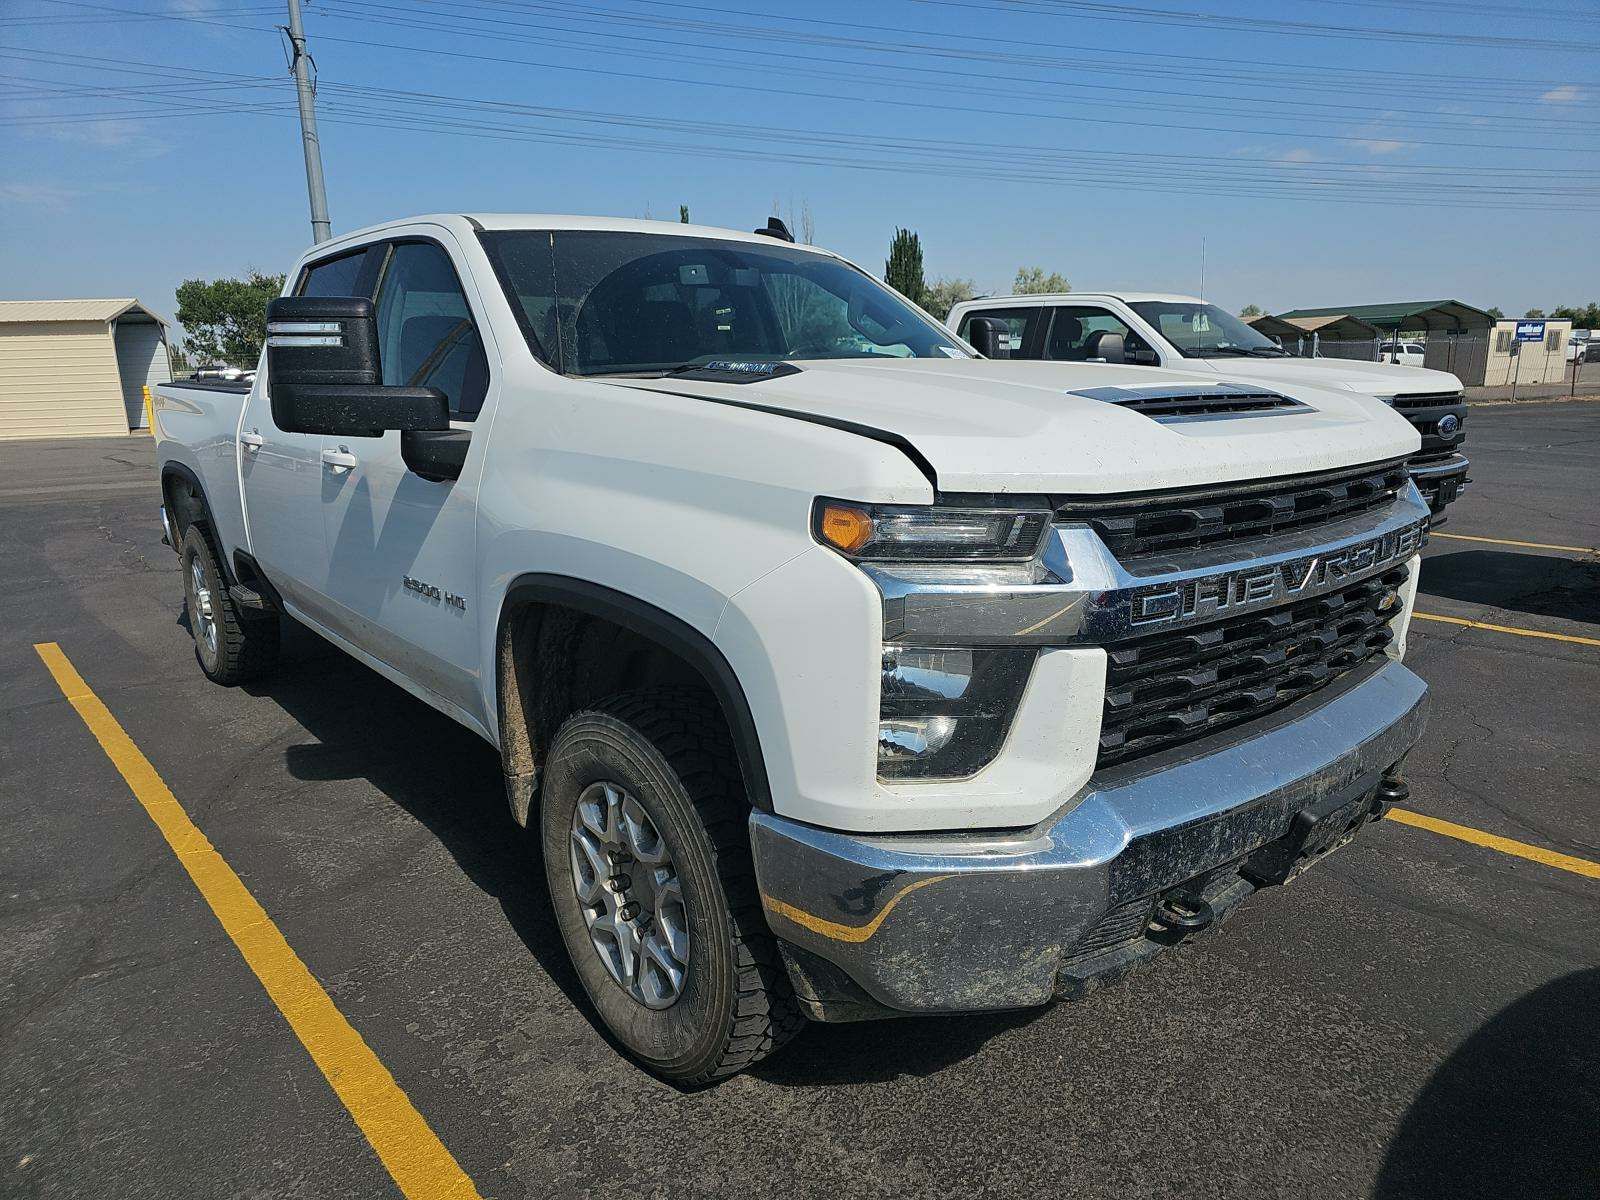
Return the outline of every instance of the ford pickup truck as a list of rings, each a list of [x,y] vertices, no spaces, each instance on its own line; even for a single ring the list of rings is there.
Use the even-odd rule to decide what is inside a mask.
[[[1421,437],[1420,451],[1409,460],[1410,470],[1433,514],[1432,525],[1443,524],[1445,510],[1468,482],[1469,461],[1461,452],[1467,415],[1463,384],[1451,373],[1392,363],[1290,355],[1276,343],[1221,308],[1194,297],[1143,293],[1077,293],[999,296],[957,303],[947,318],[950,329],[964,331],[976,316],[1004,321],[1010,357],[1062,361],[1115,361],[1226,376],[1233,380],[1279,388],[1297,383],[1374,395],[1409,419]]]
[[[682,1084],[704,1084],[754,1063],[813,1020],[1019,1008],[1079,995],[1214,925],[1256,890],[1289,881],[1407,795],[1401,767],[1426,722],[1426,687],[1402,662],[1429,512],[1404,464],[1419,448],[1414,428],[1374,398],[1294,380],[1277,390],[1206,374],[1089,364],[991,361],[845,259],[795,243],[779,222],[753,234],[672,224],[543,216],[441,215],[397,221],[320,244],[294,265],[267,314],[266,347],[253,384],[159,384],[154,409],[166,539],[178,550],[199,667],[220,685],[263,675],[275,664],[282,622],[297,621],[481,737],[500,756],[511,819],[528,829],[528,869],[543,872],[557,923],[599,1020],[647,1068]]]

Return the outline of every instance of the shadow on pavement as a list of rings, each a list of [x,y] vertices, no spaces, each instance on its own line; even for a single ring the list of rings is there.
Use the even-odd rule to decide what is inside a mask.
[[[1373,1195],[1378,1200],[1536,1197],[1553,1199],[1600,1196],[1600,968],[1572,973],[1541,987],[1504,1009],[1473,1034],[1437,1071],[1411,1107],[1389,1147]]]
[[[1428,556],[1422,568],[1419,591],[1426,595],[1538,615],[1600,625],[1600,564],[1542,555],[1494,550],[1466,550]]]
[[[306,731],[308,741],[285,748],[285,767],[294,779],[310,781],[366,780],[428,828],[475,885],[499,902],[511,927],[549,977],[613,1047],[617,1045],[597,1019],[569,959],[549,905],[537,838],[526,835],[510,818],[496,753],[480,738],[303,629],[286,622],[283,664],[275,674],[245,690],[276,703]],[[1042,1010],[975,1017],[919,1018],[809,1028],[788,1050],[754,1072],[769,1083],[792,1086],[865,1082],[932,1073],[976,1053],[989,1038],[1032,1019]]]
[[[590,1009],[551,914],[537,839],[527,836],[510,817],[496,753],[484,740],[291,622],[284,622],[284,661],[273,675],[245,690],[276,703],[306,731],[307,741],[285,748],[285,767],[294,779],[326,782],[363,778],[429,829],[476,886],[499,902],[511,927],[555,983],[587,1015]]]

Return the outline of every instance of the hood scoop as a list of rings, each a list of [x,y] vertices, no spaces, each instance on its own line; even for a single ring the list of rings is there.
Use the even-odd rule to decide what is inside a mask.
[[[1186,385],[1103,387],[1071,391],[1069,394],[1112,404],[1139,412],[1160,423],[1169,423],[1272,414],[1293,411],[1311,411],[1309,406],[1282,394],[1263,389],[1224,383],[1216,385]]]

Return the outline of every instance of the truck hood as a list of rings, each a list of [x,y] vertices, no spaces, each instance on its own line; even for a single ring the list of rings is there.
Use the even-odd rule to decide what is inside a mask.
[[[625,381],[630,387],[780,412],[888,433],[911,444],[933,468],[938,489],[948,492],[1100,494],[1257,479],[1390,460],[1416,453],[1420,436],[1406,420],[1371,397],[1304,384],[1271,388],[1306,407],[1165,423],[1103,399],[1074,394],[1091,389],[1181,386],[1203,392],[1222,383],[1215,374],[1180,373],[1147,368],[1026,361],[841,359],[802,361],[797,372],[747,383],[680,377]]]
[[[1227,378],[1263,384],[1280,390],[1302,384],[1318,387],[1350,390],[1370,395],[1389,396],[1402,393],[1459,392],[1464,386],[1456,376],[1446,372],[1394,364],[1324,358],[1295,358],[1206,359],[1205,364]]]

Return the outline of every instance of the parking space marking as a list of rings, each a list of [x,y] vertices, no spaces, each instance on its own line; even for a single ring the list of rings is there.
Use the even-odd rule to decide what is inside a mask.
[[[454,1198],[478,1200],[478,1190],[358,1032],[350,1025],[228,863],[208,841],[150,763],[55,643],[40,643],[34,647],[64,695],[112,761],[250,967],[368,1141],[402,1193],[411,1200]]]
[[[1569,552],[1584,555],[1600,555],[1600,548],[1571,546],[1530,542],[1479,536],[1454,534],[1430,531],[1430,538],[1436,538],[1540,549]]]
[[[1527,637],[1553,640],[1591,646],[1600,647],[1600,639],[1581,636],[1555,633],[1502,625],[1448,616],[1418,612],[1414,611],[1413,616],[1418,619],[1443,623]]]
[[[1387,818],[1422,829],[1590,878],[1600,879],[1600,863],[1569,855],[1400,808],[1395,808],[1388,811]]]

